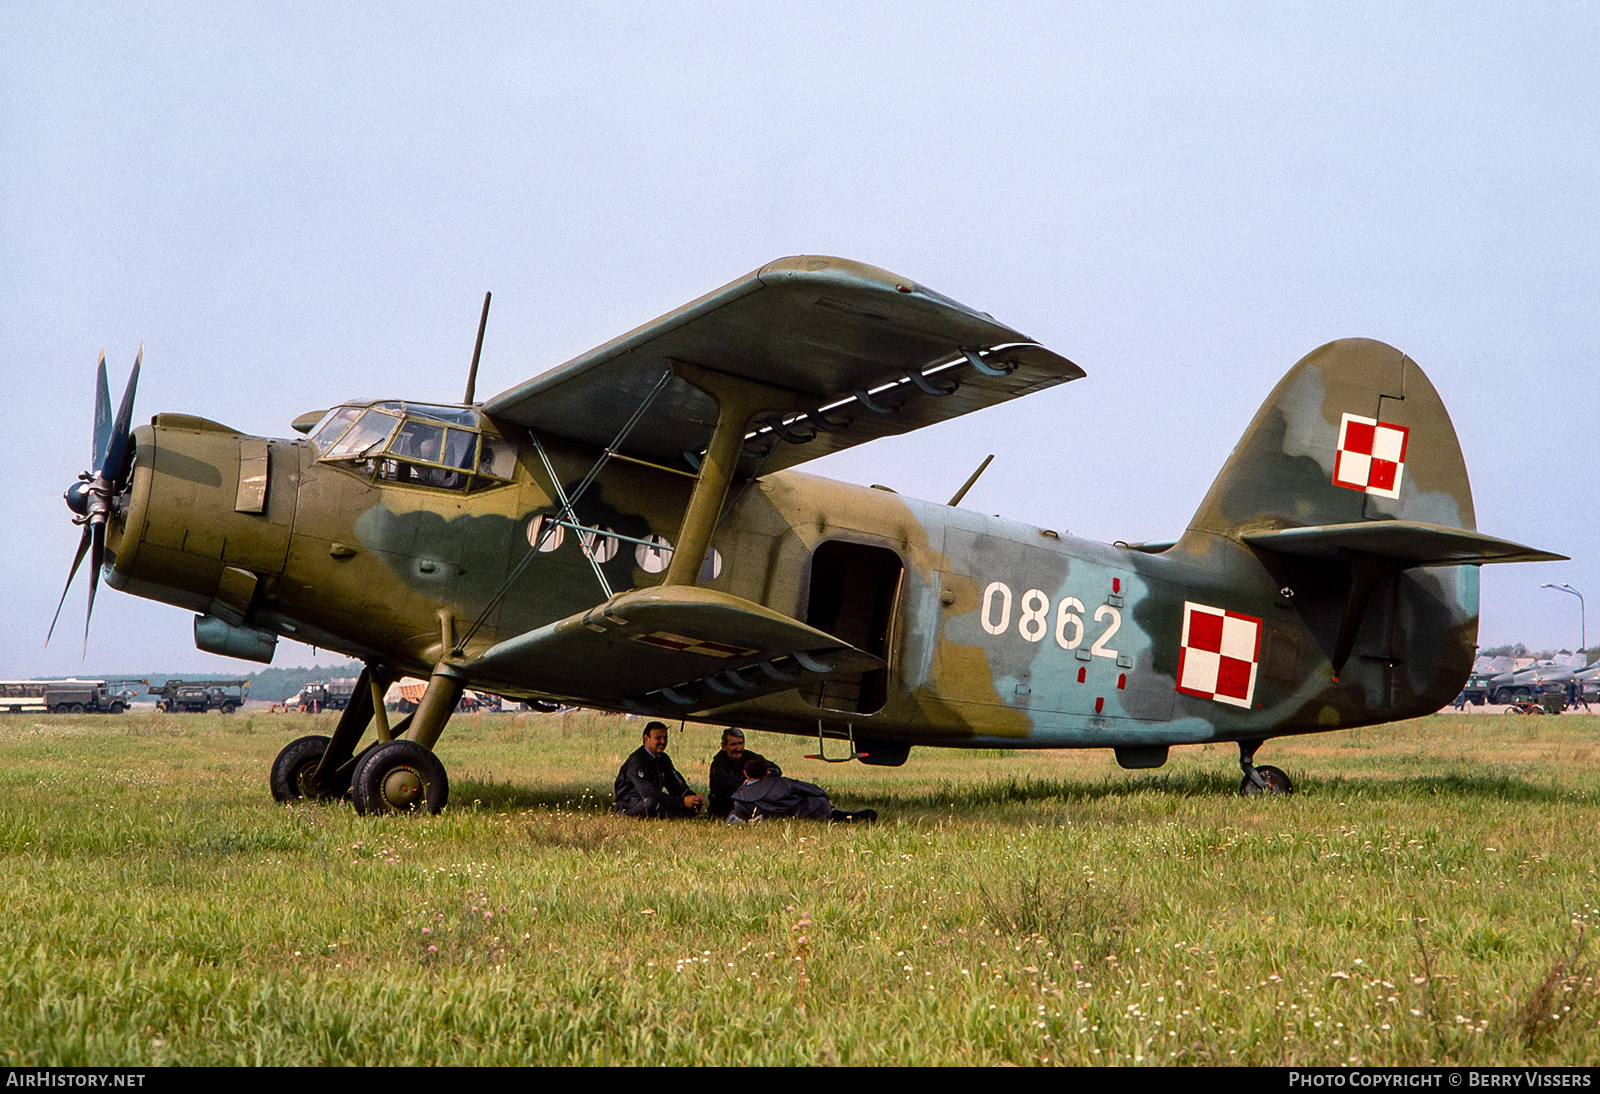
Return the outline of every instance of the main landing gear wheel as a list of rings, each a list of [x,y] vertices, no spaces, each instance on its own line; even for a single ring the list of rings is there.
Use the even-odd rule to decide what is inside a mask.
[[[444,807],[448,798],[448,780],[444,767],[433,752],[414,741],[396,740],[378,744],[369,749],[356,764],[352,781],[352,798],[358,812],[364,815],[412,812],[438,814]]]
[[[285,747],[276,758],[271,769],[270,784],[273,798],[281,803],[302,800],[326,801],[341,798],[348,788],[348,783],[334,775],[334,785],[325,785],[313,779],[313,775],[330,742],[327,736],[313,735],[297,739]]]
[[[1269,765],[1261,765],[1253,768],[1265,786],[1259,785],[1247,774],[1242,780],[1239,792],[1241,796],[1252,797],[1264,794],[1275,796],[1293,794],[1293,783],[1286,773],[1277,767]]]

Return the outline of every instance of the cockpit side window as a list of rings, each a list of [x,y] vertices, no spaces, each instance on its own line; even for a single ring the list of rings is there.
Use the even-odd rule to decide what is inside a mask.
[[[516,463],[516,451],[512,444],[501,438],[485,434],[482,440],[482,449],[479,464],[479,473],[503,480],[510,480],[514,478]]]
[[[388,458],[377,461],[376,476],[380,479],[412,485],[417,485],[450,490],[465,490],[469,484],[470,476],[466,472],[449,470],[441,467],[422,465]]]
[[[460,429],[449,429],[447,434],[440,462],[450,466],[470,470],[475,466],[478,443],[478,434]]]
[[[440,462],[446,430],[441,426],[415,420],[407,419],[389,447],[389,453],[398,457],[435,463]]]

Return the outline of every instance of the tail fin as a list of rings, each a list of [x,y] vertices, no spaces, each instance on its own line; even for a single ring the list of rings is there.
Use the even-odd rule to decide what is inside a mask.
[[[1246,554],[1270,575],[1284,610],[1292,610],[1323,652],[1343,695],[1364,694],[1363,706],[1387,718],[1436,710],[1456,694],[1470,671],[1477,640],[1478,564],[1560,558],[1477,533],[1470,484],[1457,436],[1443,402],[1419,366],[1395,348],[1369,339],[1346,339],[1323,346],[1295,364],[1262,406],[1209,491],[1176,549],[1191,556],[1212,556],[1226,571]]]
[[[1249,534],[1371,520],[1409,520],[1470,531],[1476,528],[1471,489],[1456,433],[1440,398],[1423,371],[1399,350],[1371,339],[1348,339],[1329,343],[1306,356],[1289,371],[1258,412],[1190,523],[1190,533],[1207,533],[1237,540]]]

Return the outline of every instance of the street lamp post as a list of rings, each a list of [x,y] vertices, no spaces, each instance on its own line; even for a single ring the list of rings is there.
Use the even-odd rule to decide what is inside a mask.
[[[1580,602],[1580,636],[1582,644],[1579,650],[1587,655],[1586,628],[1584,599],[1581,593],[1566,583],[1559,585],[1548,583],[1542,583],[1541,587],[1569,593],[1577,597]]]

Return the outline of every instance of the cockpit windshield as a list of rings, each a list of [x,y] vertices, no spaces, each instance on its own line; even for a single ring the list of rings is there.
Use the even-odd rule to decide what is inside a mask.
[[[477,408],[386,401],[338,407],[326,414],[310,437],[322,461],[341,463],[386,481],[451,490],[483,489],[512,480],[516,462],[515,447],[492,433],[483,433],[484,420]]]
[[[367,410],[357,421],[327,452],[326,458],[335,459],[365,456],[382,446],[401,419],[377,410]]]

